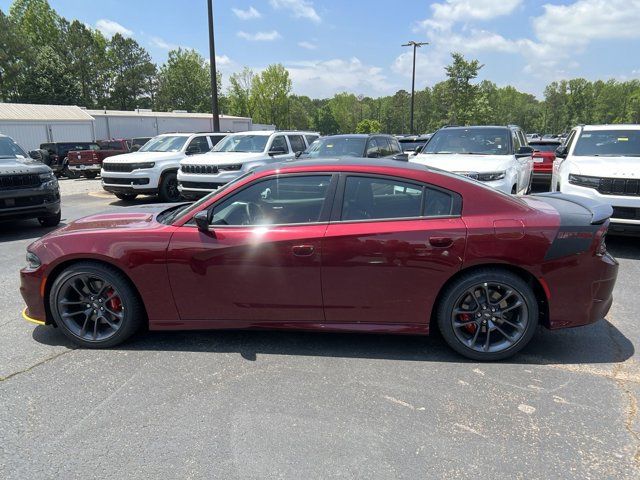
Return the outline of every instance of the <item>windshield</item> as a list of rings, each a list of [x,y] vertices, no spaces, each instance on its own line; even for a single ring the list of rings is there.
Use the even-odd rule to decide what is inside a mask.
[[[326,137],[314,141],[309,148],[305,151],[303,156],[307,158],[332,157],[340,157],[344,156],[353,157],[363,157],[367,138],[361,137]]]
[[[573,155],[580,156],[631,156],[636,157],[640,156],[640,130],[601,130],[597,131],[583,131],[578,140],[574,150]]]
[[[505,128],[447,128],[437,131],[427,144],[423,152],[429,154],[469,154],[492,155],[505,155],[509,154],[509,139],[508,141],[509,130]]]
[[[25,151],[14,142],[11,138],[7,137],[0,137],[0,159],[14,158],[18,157],[27,158],[28,156]]]
[[[212,151],[217,152],[243,152],[260,153],[264,151],[268,140],[270,137],[267,135],[229,135],[215,145]]]
[[[168,209],[161,213],[157,218],[160,223],[171,224],[175,219],[185,215],[195,210],[214,196],[226,190],[240,181],[245,179],[247,177],[254,174],[254,171],[249,171],[210,193],[196,202],[184,205],[179,205],[180,209],[175,206]]]
[[[139,151],[142,152],[176,152],[181,150],[188,138],[187,136],[160,136],[154,138],[145,144]]]
[[[542,152],[555,152],[555,150],[562,144],[558,143],[540,143],[530,142],[529,144],[534,150]]]

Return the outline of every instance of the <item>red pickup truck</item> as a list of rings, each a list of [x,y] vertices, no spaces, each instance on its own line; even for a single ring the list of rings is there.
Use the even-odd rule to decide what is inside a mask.
[[[68,167],[70,171],[84,177],[91,179],[95,178],[100,172],[102,163],[105,158],[130,152],[129,143],[124,139],[119,140],[107,140],[95,142],[100,148],[81,151],[70,151],[68,154]]]

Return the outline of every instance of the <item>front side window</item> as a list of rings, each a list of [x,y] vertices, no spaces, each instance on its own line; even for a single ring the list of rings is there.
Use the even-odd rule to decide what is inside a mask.
[[[380,145],[376,138],[371,138],[368,143],[366,152],[366,156],[369,158],[376,158],[381,156]]]
[[[221,136],[209,136],[209,142],[210,140],[212,146],[215,146],[225,137]]]
[[[285,137],[281,135],[274,137],[272,144],[270,148],[270,151],[280,151],[286,153],[284,154],[289,153],[289,151]]]
[[[200,136],[202,137],[197,137],[193,139],[190,143],[187,148],[187,153],[194,154],[207,153],[210,149],[206,136]]]
[[[310,145],[319,138],[318,135],[305,135],[305,139],[306,139],[308,145]]]
[[[160,136],[152,139],[139,149],[140,152],[179,152],[185,144],[188,138],[187,136]]]
[[[393,138],[389,139],[391,150],[391,155],[394,155],[403,153],[403,151],[397,139]]]
[[[289,135],[288,137],[293,152],[303,152],[306,148],[303,137],[300,135]]]
[[[380,155],[383,157],[391,156],[392,152],[389,140],[388,138],[380,137],[376,140],[380,145]]]
[[[331,181],[331,175],[310,175],[308,176],[289,176],[277,177],[259,181],[243,189],[214,207],[211,221],[211,225],[250,226],[314,223],[320,221],[323,208],[328,194]]]
[[[577,140],[573,155],[580,156],[623,156],[640,157],[640,130],[599,130],[583,131]]]
[[[491,155],[505,155],[509,154],[509,139],[510,131],[506,128],[444,128],[435,133],[427,144],[422,153],[433,154],[468,154]]]

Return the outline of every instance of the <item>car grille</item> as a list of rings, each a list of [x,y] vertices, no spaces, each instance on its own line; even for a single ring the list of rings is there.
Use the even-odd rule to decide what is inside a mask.
[[[19,189],[23,189],[32,188],[40,186],[41,182],[38,174],[16,174],[14,175],[0,175],[0,190]]]
[[[604,195],[637,196],[640,196],[640,179],[630,179],[608,178],[599,178],[599,186],[597,189],[598,192]]]
[[[149,184],[149,178],[120,178],[106,177],[102,177],[102,181],[106,184],[123,185],[145,185]]]
[[[633,220],[640,220],[640,208],[624,207],[618,207],[614,206],[613,211],[612,218],[616,219]]]
[[[102,167],[105,171],[116,172],[129,172],[133,171],[134,164],[129,164],[121,163],[123,164],[113,163],[103,163]]]
[[[183,173],[194,174],[217,174],[219,170],[217,166],[213,165],[181,165],[181,169]]]
[[[180,182],[180,184],[183,188],[190,189],[188,188],[198,189],[215,190],[225,184],[221,183],[201,182],[193,182],[188,181],[184,182]]]

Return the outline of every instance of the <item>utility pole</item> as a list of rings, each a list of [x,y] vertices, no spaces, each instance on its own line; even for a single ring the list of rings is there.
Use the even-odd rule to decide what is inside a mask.
[[[416,55],[416,49],[424,45],[428,45],[428,42],[420,42],[410,41],[406,44],[401,45],[404,46],[413,46],[413,62],[412,79],[411,96],[410,119],[410,133],[414,135],[414,106],[415,84],[415,77]]]
[[[220,126],[218,108],[217,81],[215,54],[214,32],[213,19],[213,9],[212,0],[208,0],[208,15],[209,37],[210,59],[211,82],[213,126],[213,132],[220,132]]]

